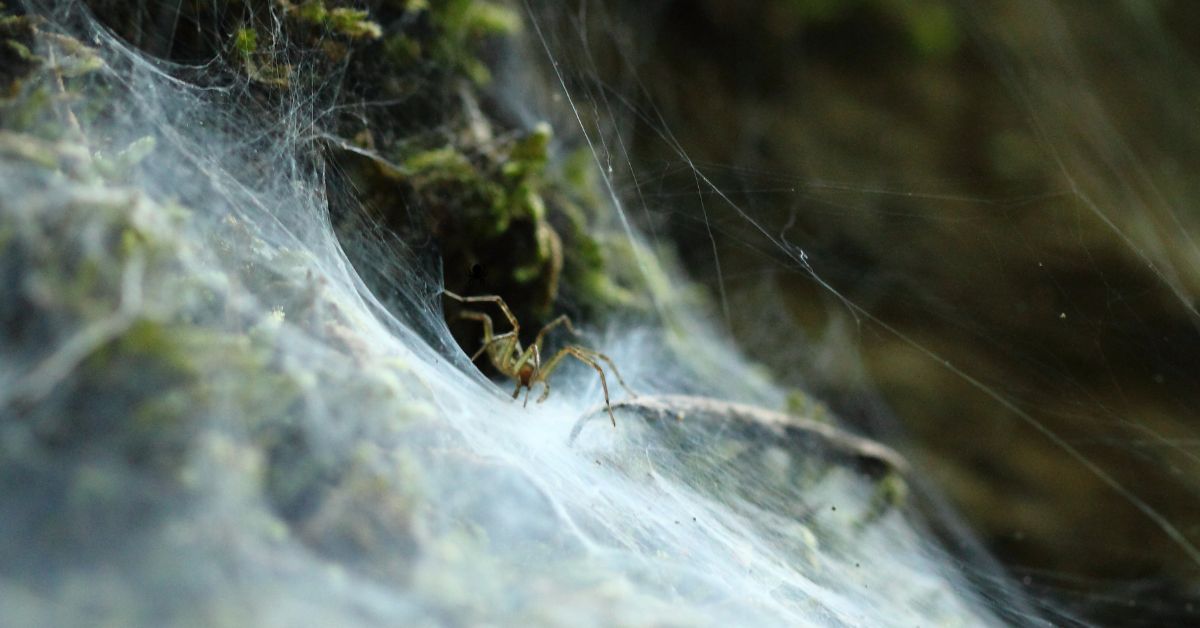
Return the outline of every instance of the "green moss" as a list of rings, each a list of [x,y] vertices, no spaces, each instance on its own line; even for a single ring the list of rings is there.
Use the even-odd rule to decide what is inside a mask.
[[[327,22],[328,26],[335,32],[353,38],[377,39],[381,36],[382,30],[378,24],[368,19],[368,12],[364,10],[359,10],[347,8],[336,8],[329,11]]]
[[[535,177],[540,175],[543,171],[547,162],[549,145],[552,138],[552,130],[548,123],[539,122],[531,132],[515,142],[509,152],[507,162],[503,164],[502,169],[506,176],[517,178]]]
[[[422,58],[423,48],[419,40],[402,33],[397,33],[384,39],[384,52],[387,62],[395,68],[410,68]]]
[[[156,147],[158,141],[152,136],[146,136],[136,140],[115,154],[97,153],[94,158],[94,165],[100,175],[111,181],[125,181],[132,173],[136,166],[148,157]]]
[[[0,9],[0,98],[12,98],[18,94],[23,80],[36,68],[45,61],[32,52],[35,30],[33,21],[27,17],[6,15],[4,9]]]
[[[429,214],[429,221],[414,228],[434,234],[446,265],[447,286],[466,292],[502,293],[529,327],[559,312],[564,284],[571,302],[586,316],[636,305],[643,281],[622,237],[605,238],[600,209],[607,201],[599,191],[590,154],[580,149],[564,160],[552,154],[553,131],[545,122],[519,134],[495,126],[480,92],[490,73],[479,54],[491,44],[520,31],[520,15],[504,3],[473,0],[389,0],[372,6],[372,13],[336,0],[284,0],[278,3],[287,19],[272,23],[248,0],[233,0],[219,16],[203,6],[188,8],[187,23],[225,20],[228,36],[223,42],[192,41],[192,45],[218,48],[191,51],[194,55],[223,54],[257,84],[279,90],[289,89],[299,72],[320,72],[332,62],[346,72],[346,81],[361,87],[363,100],[388,100],[405,103],[348,117],[343,134],[359,147],[380,154],[389,164],[355,171],[356,165],[344,163],[363,195],[361,200],[400,233],[414,206]],[[154,146],[148,140],[115,154],[99,152],[96,171],[110,180],[124,180]],[[279,278],[256,264],[246,264],[244,281],[271,294]],[[283,300],[270,302],[292,316],[299,305]],[[247,246],[230,230],[231,252]],[[99,10],[122,16],[122,6],[103,4]],[[118,33],[128,25],[113,24]]]
[[[30,162],[47,170],[56,171],[60,168],[61,154],[51,145],[31,136],[4,131],[0,131],[0,155],[19,159]],[[23,123],[26,118],[19,118]],[[39,103],[42,99],[36,99]]]
[[[898,472],[891,472],[879,479],[875,485],[875,490],[865,512],[857,523],[861,527],[866,526],[876,522],[888,513],[904,506],[908,498],[909,488],[906,480]]]
[[[260,83],[277,87],[286,87],[289,83],[293,68],[278,56],[275,51],[261,49],[259,30],[257,26],[244,24],[234,30],[231,42],[233,61],[236,65],[240,66],[247,76]]]
[[[584,234],[580,239],[584,248],[572,263],[579,265],[569,270],[572,283],[578,286],[578,298],[598,311],[619,309],[640,310],[645,307],[645,300],[638,295],[653,290],[647,283],[638,262],[650,253],[642,245],[615,234],[598,239],[593,235]]]
[[[418,195],[437,211],[447,214],[440,219],[456,222],[470,239],[496,239],[507,233],[517,220],[527,227],[539,262],[545,260],[550,246],[545,244],[547,237],[538,233],[545,224],[546,209],[542,194],[544,183],[540,176],[545,164],[549,131],[547,126],[542,125],[532,133],[517,140],[505,151],[473,161],[453,147],[444,147],[417,153],[404,161],[403,167]]]
[[[802,390],[794,389],[789,391],[786,397],[786,402],[785,412],[792,415],[806,419],[834,425],[837,421],[827,405]]]
[[[41,59],[35,55],[21,42],[14,40],[6,40],[4,44],[16,53],[18,60],[33,63],[40,63]]]
[[[450,146],[416,154],[404,163],[411,176],[410,180],[418,195],[424,197],[434,210],[446,214],[442,219],[453,221],[465,230],[462,234],[470,239],[485,241],[499,237],[509,229],[514,213],[508,203],[508,193],[499,182],[491,180],[463,155]]]
[[[462,154],[452,147],[448,146],[415,154],[406,160],[404,165],[414,176],[429,175],[433,178],[446,179],[464,178],[475,176],[475,171],[468,159]]]
[[[320,506],[311,512],[300,527],[302,540],[320,552],[391,578],[405,575],[412,566],[412,560],[419,548],[418,531],[414,522],[414,514],[425,497],[420,491],[424,474],[414,461],[404,456],[393,463],[384,451],[363,443],[355,452],[353,459],[330,486]],[[379,552],[385,546],[389,552]]]
[[[55,33],[40,33],[55,53],[53,70],[60,78],[75,78],[89,74],[105,67],[105,63],[95,49],[80,42],[75,38]]]
[[[244,59],[248,58],[258,50],[258,34],[253,28],[243,27],[234,32],[234,47],[236,54]]]
[[[320,27],[352,39],[378,39],[383,31],[378,24],[369,19],[368,11],[344,7],[329,8],[323,0],[307,0],[297,5],[283,0],[282,4],[289,15],[311,25]]]
[[[489,71],[478,55],[491,42],[520,31],[520,15],[501,3],[465,0],[390,0],[377,7],[378,20],[390,26],[379,42],[355,41],[347,42],[351,76],[372,77],[364,84],[380,88],[379,98],[400,98],[420,90],[414,109],[394,111],[387,119],[371,119],[345,131],[356,145],[385,157],[364,169],[362,163],[344,162],[363,194],[364,203],[396,231],[406,233],[414,206],[429,213],[428,223],[410,226],[418,232],[433,232],[444,261],[447,287],[455,291],[500,294],[516,309],[519,320],[531,327],[555,314],[563,285],[569,285],[573,302],[588,315],[637,302],[625,284],[636,285],[636,273],[625,273],[619,281],[605,277],[608,241],[603,246],[597,236],[604,196],[598,193],[587,151],[576,151],[564,166],[552,154],[553,132],[544,122],[519,135],[495,128],[486,111],[480,111],[480,86],[487,82]],[[331,1],[287,4],[294,23],[325,28],[335,17]],[[396,119],[417,119],[421,132],[406,136],[395,128]],[[365,13],[346,14],[344,20],[366,20]],[[249,50],[244,41],[232,49]]]
[[[487,66],[475,56],[475,50],[487,38],[511,35],[519,30],[521,22],[516,13],[508,8],[496,3],[479,0],[429,0],[429,11],[441,34],[433,50],[434,59],[462,73],[481,86],[491,81],[491,73]]]

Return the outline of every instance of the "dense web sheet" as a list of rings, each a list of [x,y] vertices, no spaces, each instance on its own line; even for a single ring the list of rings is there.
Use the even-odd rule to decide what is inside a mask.
[[[441,305],[442,276],[425,243],[358,218],[331,219],[331,205],[353,208],[356,190],[324,149],[351,144],[336,135],[333,120],[345,112],[389,105],[353,101],[339,73],[318,76],[296,62],[284,99],[259,99],[257,83],[214,58],[176,65],[117,38],[79,2],[29,3],[40,21],[30,49],[48,63],[28,82],[0,132],[0,319],[5,323],[0,370],[0,613],[17,625],[192,625],[977,625],[1038,622],[1054,613],[1022,597],[986,558],[978,558],[953,523],[906,506],[904,488],[923,485],[888,454],[856,456],[720,406],[691,406],[656,416],[628,399],[617,404],[617,429],[607,424],[594,371],[564,366],[547,403],[523,406],[474,368],[448,331]],[[737,352],[725,333],[738,296],[723,292],[735,279],[721,269],[717,239],[707,239],[721,312],[711,320],[688,296],[656,248],[649,182],[670,177],[636,170],[622,134],[604,132],[636,111],[675,153],[692,196],[739,213],[738,224],[703,212],[697,224],[740,237],[818,279],[857,323],[887,324],[838,292],[791,237],[791,222],[770,225],[691,158],[660,114],[624,100],[643,87],[603,85],[593,61],[556,38],[574,19],[532,2],[524,6],[531,57],[512,56],[511,82],[494,97],[522,117],[581,133],[607,195],[597,211],[633,245],[636,266],[655,287],[653,315],[585,329],[583,342],[611,356],[639,396],[704,395],[772,412],[787,406],[788,391]],[[521,101],[521,87],[538,82],[537,63],[549,63],[552,88]],[[904,338],[930,358],[945,361],[921,340]],[[993,401],[1021,412],[1001,390]],[[198,24],[201,39],[225,36]]]

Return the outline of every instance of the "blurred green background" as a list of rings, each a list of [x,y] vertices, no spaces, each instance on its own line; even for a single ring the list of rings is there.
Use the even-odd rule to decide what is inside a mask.
[[[1196,419],[1200,402],[1200,282],[1198,76],[1200,5],[1189,1],[955,2],[940,0],[669,0],[575,6],[553,19],[564,41],[585,44],[553,48],[586,121],[610,122],[624,143],[608,140],[603,149],[631,215],[661,244],[673,243],[695,276],[710,286],[739,342],[792,385],[815,391],[848,421],[907,449],[994,553],[1029,589],[1107,623],[1185,621],[1195,615],[1200,569],[1158,525],[1044,432],[1052,433],[1162,516],[1192,544],[1200,544],[1200,436]],[[864,312],[858,312],[813,278],[813,273]]]

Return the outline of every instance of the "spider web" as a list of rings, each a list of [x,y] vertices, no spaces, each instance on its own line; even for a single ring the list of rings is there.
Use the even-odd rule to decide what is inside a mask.
[[[560,42],[549,44],[588,115],[620,120],[628,136],[597,151],[616,168],[614,187],[630,193],[625,205],[655,233],[683,243],[687,266],[727,302],[740,304],[726,322],[750,354],[770,364],[778,379],[821,392],[837,413],[897,443],[914,436],[912,455],[925,461],[1027,589],[1107,623],[1141,624],[1152,611],[1168,622],[1188,621],[1195,614],[1194,437],[1195,258],[1194,187],[1173,166],[1192,158],[1195,121],[1180,114],[1195,86],[1195,52],[1178,33],[1195,15],[1170,3],[1150,8],[1114,3],[1082,17],[1070,3],[1021,3],[1006,9],[928,2],[908,13],[879,6],[789,18],[785,10],[741,13],[718,1],[696,12],[665,2],[654,19],[637,23],[619,2],[565,14],[583,48]],[[900,23],[883,28],[863,17],[873,12]],[[938,41],[919,29],[941,22]]]
[[[217,0],[192,13],[180,2],[130,4],[132,31],[117,33],[80,1],[23,4],[42,20],[31,51],[50,61],[5,111],[0,155],[0,273],[7,281],[0,383],[0,613],[17,625],[164,624],[360,625],[527,624],[612,625],[876,625],[1033,623],[1056,614],[1053,605],[1020,593],[913,475],[914,508],[891,502],[898,484],[837,461],[828,448],[696,410],[681,420],[651,420],[626,406],[614,431],[604,419],[598,380],[589,368],[563,367],[547,403],[524,408],[472,366],[447,329],[439,297],[444,282],[429,232],[392,230],[360,211],[363,190],[333,149],[387,157],[349,137],[353,121],[371,120],[380,142],[432,147],[457,141],[458,125],[435,116],[462,96],[441,89],[437,65],[417,62],[397,95],[384,97],[337,50],[347,35],[329,30],[291,41],[289,3],[244,3],[261,29],[251,61],[197,52],[225,48],[235,28]],[[522,129],[542,119],[592,157],[605,197],[592,208],[600,225],[630,245],[632,265],[651,286],[651,312],[619,321],[580,321],[587,345],[610,355],[639,395],[700,394],[772,410],[787,408],[789,389],[734,347],[747,271],[728,261],[728,243],[812,278],[844,309],[855,332],[889,323],[840,287],[803,247],[795,212],[778,223],[740,199],[745,184],[777,177],[698,161],[666,113],[636,100],[650,90],[636,71],[614,84],[590,45],[592,18],[619,44],[625,27],[600,6],[529,3],[516,7],[525,24],[523,45],[497,53],[492,101]],[[688,294],[666,246],[671,214],[703,230],[697,257],[711,264],[716,308]],[[784,178],[771,184],[870,199],[894,194],[884,188]],[[644,124],[673,157],[659,172],[633,155],[636,124]],[[383,30],[418,28],[404,18],[421,2],[364,4],[368,16],[397,15]],[[1038,420],[1001,387],[977,380],[995,403]],[[900,336],[926,357],[946,362],[926,338]],[[995,199],[938,193],[928,198],[985,205]],[[807,350],[779,342],[778,359]],[[1161,512],[1130,488],[1126,500]],[[756,186],[748,197],[762,202],[771,192]],[[409,206],[417,226],[427,209]],[[962,380],[972,371],[946,364]]]

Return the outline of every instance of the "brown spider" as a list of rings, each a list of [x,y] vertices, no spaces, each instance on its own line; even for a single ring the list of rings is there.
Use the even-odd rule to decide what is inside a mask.
[[[497,305],[512,327],[510,331],[498,335],[493,333],[493,322],[490,316],[482,312],[464,309],[460,314],[461,318],[481,321],[484,333],[483,344],[471,358],[472,363],[486,352],[493,366],[503,374],[514,379],[517,383],[512,396],[516,400],[522,388],[526,388],[525,405],[534,384],[541,383],[544,389],[536,402],[541,403],[549,396],[550,388],[547,378],[566,356],[571,356],[592,367],[599,374],[607,409],[614,428],[616,424],[610,401],[605,374],[596,359],[604,361],[622,386],[632,397],[637,397],[623,380],[616,366],[610,358],[599,352],[577,345],[569,345],[561,349],[543,365],[541,361],[541,349],[546,334],[560,324],[573,334],[579,335],[567,315],[561,315],[543,327],[530,347],[523,349],[519,337],[519,322],[501,297],[492,295],[464,297],[444,289],[445,295],[462,303],[492,302]]]

